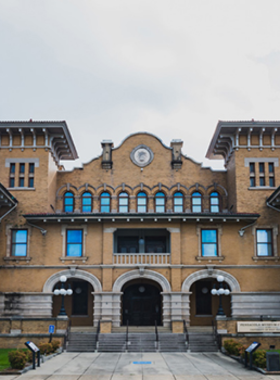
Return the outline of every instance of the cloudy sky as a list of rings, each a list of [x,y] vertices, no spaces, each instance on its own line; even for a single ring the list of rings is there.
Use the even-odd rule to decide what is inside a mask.
[[[66,120],[75,142],[80,158],[74,165],[78,166],[101,153],[100,140],[112,139],[116,147],[130,132],[147,131],[158,135],[167,146],[174,137],[184,140],[183,153],[206,165],[222,169],[222,162],[205,160],[206,151],[218,120],[280,120],[280,0],[259,0],[51,0],[0,0],[0,120]],[[74,163],[69,163],[66,167],[71,168]]]

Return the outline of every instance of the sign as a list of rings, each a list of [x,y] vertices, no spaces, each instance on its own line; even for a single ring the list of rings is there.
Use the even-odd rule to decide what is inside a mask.
[[[257,342],[253,342],[245,351],[248,353],[251,353],[255,351],[260,345],[261,344]]]
[[[266,353],[267,371],[278,371],[280,370],[280,366],[279,353],[277,352],[268,352]]]
[[[35,352],[35,353],[39,351],[39,349],[33,342],[29,341],[25,343],[28,347],[29,348],[34,352]]]
[[[253,332],[259,333],[272,332],[276,332],[280,333],[280,322],[278,321],[273,322],[271,321],[253,321],[247,322],[237,322],[237,332],[244,333],[255,333]]]
[[[49,333],[52,334],[54,333],[55,326],[53,325],[49,325]]]
[[[153,362],[149,361],[137,361],[133,362],[133,364],[150,364]]]

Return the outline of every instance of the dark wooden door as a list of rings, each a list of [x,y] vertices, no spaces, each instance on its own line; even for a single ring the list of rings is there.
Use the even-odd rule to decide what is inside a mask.
[[[155,320],[159,326],[161,323],[161,297],[160,292],[155,286],[148,284],[135,284],[126,288],[124,292],[123,299],[123,323],[125,326],[128,320],[130,326],[154,326]]]
[[[212,282],[210,281],[199,281],[195,284],[196,286],[196,314],[199,315],[212,315],[212,294],[211,296]]]
[[[72,315],[79,315],[84,316],[88,315],[88,283],[84,281],[74,281],[72,287],[73,285],[72,291],[73,289],[72,306]]]

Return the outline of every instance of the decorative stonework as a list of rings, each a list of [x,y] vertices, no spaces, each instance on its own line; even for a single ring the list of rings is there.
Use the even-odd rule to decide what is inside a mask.
[[[130,157],[131,159],[134,164],[140,167],[144,167],[148,165],[152,162],[154,155],[151,149],[145,145],[140,145],[133,149],[133,150],[130,155]]]

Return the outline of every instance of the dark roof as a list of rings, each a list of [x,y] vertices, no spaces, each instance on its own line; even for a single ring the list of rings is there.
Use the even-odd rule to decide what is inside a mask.
[[[0,204],[1,206],[6,205],[8,206],[9,205],[5,203],[7,203],[6,200],[12,204],[13,205],[14,205],[18,202],[16,198],[0,183],[0,193],[5,197],[0,199],[4,199],[4,202],[0,200]]]

